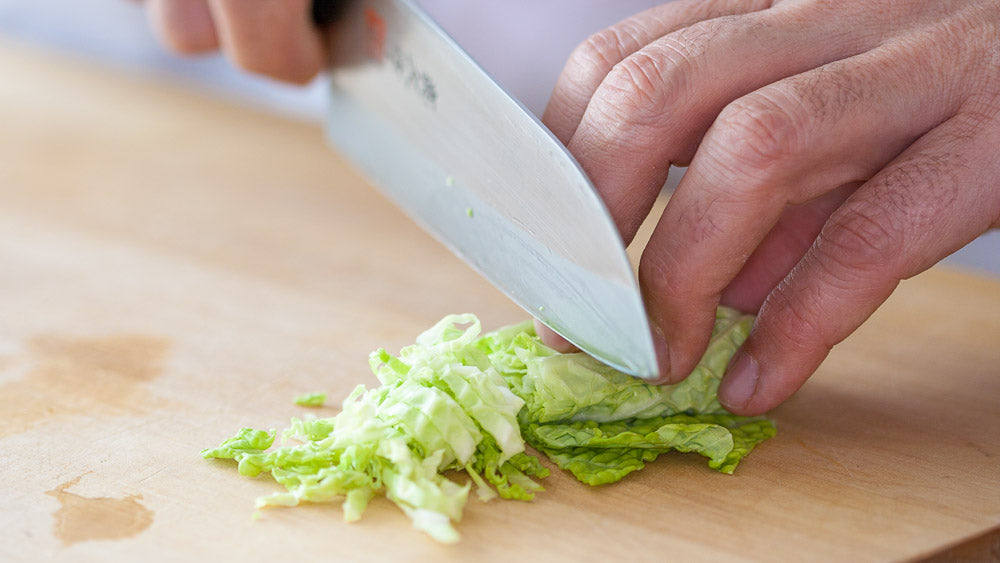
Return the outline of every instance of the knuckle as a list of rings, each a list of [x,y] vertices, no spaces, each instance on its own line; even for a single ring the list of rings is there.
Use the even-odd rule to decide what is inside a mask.
[[[674,51],[665,51],[657,47],[638,51],[614,66],[604,79],[594,99],[595,110],[612,122],[637,127],[661,127],[668,122],[668,115],[674,108],[679,107],[689,69],[688,63]]]
[[[841,277],[852,272],[862,272],[891,265],[904,248],[900,227],[892,212],[888,211],[885,206],[866,201],[867,205],[851,205],[846,207],[832,217],[817,239],[817,249],[823,253],[823,260],[828,260],[837,266],[836,270],[827,268],[832,277]]]
[[[892,167],[885,170],[871,187],[875,197],[881,202],[880,215],[886,226],[901,235],[933,232],[941,217],[941,212],[954,206],[959,198],[959,191],[963,183],[961,179],[962,172],[972,166],[962,148],[964,137],[968,133],[957,127],[952,138],[943,136],[938,146],[933,149],[918,153]]]
[[[661,115],[664,109],[662,92],[666,81],[661,61],[655,56],[645,52],[639,52],[617,64],[605,80],[605,87],[617,93],[616,99],[626,114],[635,117]]]
[[[670,115],[684,107],[698,104],[701,100],[695,100],[697,75],[707,70],[704,64],[710,43],[720,34],[732,33],[737,20],[728,16],[695,23],[646,44],[640,27],[627,21],[593,36],[581,46],[577,55],[584,65],[588,60],[591,67],[600,69],[602,80],[593,101],[596,111],[611,122],[644,127],[662,128],[669,120]]]
[[[618,63],[643,47],[644,43],[643,33],[638,25],[630,20],[626,20],[618,24],[595,33],[578,45],[571,54],[560,78],[561,86],[583,92],[591,92],[600,85],[607,75]]]
[[[791,348],[798,353],[807,352],[819,348],[829,351],[836,343],[826,336],[826,319],[818,312],[822,310],[822,298],[816,291],[802,290],[793,293],[790,284],[782,283],[770,294],[759,312],[760,328],[771,334],[786,349]]]
[[[590,76],[602,77],[608,72],[619,62],[640,46],[636,44],[634,37],[623,25],[607,28],[590,36],[576,47],[569,58],[570,65],[585,75]]]
[[[920,152],[883,170],[864,186],[856,199],[849,200],[832,216],[817,239],[817,248],[830,263],[828,270],[844,277],[855,276],[862,278],[873,272],[899,280],[915,275],[939,259],[934,250],[938,244],[927,244],[935,235],[948,211],[958,205],[962,183],[959,172],[970,166],[966,156],[949,149],[946,142],[934,150]]]
[[[733,173],[744,177],[748,175],[759,177],[774,173],[775,164],[796,156],[806,130],[806,119],[797,109],[798,105],[787,101],[773,92],[761,91],[736,100],[724,108],[713,125],[710,135],[712,150],[719,156],[718,160]]]

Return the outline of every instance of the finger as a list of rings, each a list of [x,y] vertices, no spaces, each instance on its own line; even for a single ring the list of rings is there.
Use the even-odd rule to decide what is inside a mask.
[[[651,42],[669,33],[701,21],[728,15],[739,14],[765,9],[770,6],[772,0],[680,0],[649,9],[591,36],[577,47],[571,55],[557,82],[543,115],[542,120],[564,144],[569,143],[591,98],[607,74],[619,63]]]
[[[767,84],[866,50],[873,38],[869,32],[844,31],[841,24],[822,18],[804,24],[800,18],[788,18],[780,8],[774,8],[758,12],[703,21],[657,40],[615,66],[590,101],[569,146],[602,195],[625,241],[631,240],[666,179],[668,165],[688,163],[705,132],[728,103]]]
[[[868,179],[920,135],[956,112],[960,101],[946,57],[931,62],[919,54],[929,52],[913,47],[923,41],[928,48],[936,39],[930,36],[886,45],[854,57],[829,64],[767,86],[730,104],[720,115],[704,139],[695,158],[670,201],[651,238],[640,264],[640,281],[646,289],[652,320],[663,328],[669,350],[671,378],[683,377],[692,370],[705,347],[721,294],[776,223],[785,207],[814,199],[832,187]],[[942,92],[946,95],[923,95],[928,92]]]
[[[534,320],[534,325],[536,333],[545,345],[561,353],[569,353],[578,351],[578,349],[570,342],[538,320]]]
[[[324,50],[321,35],[311,21],[310,0],[259,0],[249,3],[244,0],[209,0],[209,6],[218,28],[219,39],[228,57],[237,65],[249,71],[294,83],[305,83],[314,77],[324,64]]]
[[[147,14],[153,28],[161,43],[177,53],[192,54],[214,51],[218,48],[218,40],[210,11],[205,0],[147,0]]]
[[[773,229],[769,232],[753,252],[743,267],[721,295],[720,304],[748,312],[757,312],[765,298],[801,259],[812,244],[829,217],[858,187],[859,183],[851,183],[831,191],[805,203],[788,206],[782,213]]]
[[[855,193],[831,219],[801,263],[765,302],[752,332],[719,389],[719,399],[725,407],[736,414],[757,414],[771,409],[794,393],[825,358],[831,348],[849,335],[890,295],[900,280],[916,275],[987,230],[1000,219],[1000,192],[994,188],[1000,169],[994,150],[1000,140],[1000,123],[994,106],[991,119],[983,119],[982,114],[963,114],[931,131]]]

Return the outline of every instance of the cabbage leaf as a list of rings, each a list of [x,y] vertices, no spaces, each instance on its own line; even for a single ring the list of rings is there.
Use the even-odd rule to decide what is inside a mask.
[[[550,471],[525,448],[526,443],[590,486],[613,483],[669,451],[694,452],[707,458],[710,467],[729,474],[756,445],[775,434],[774,424],[764,418],[737,417],[724,411],[716,399],[717,388],[730,359],[749,333],[752,317],[720,307],[710,345],[695,371],[682,383],[657,387],[616,371],[583,354],[560,354],[541,343],[529,321],[482,335],[480,321],[473,315],[451,315],[441,320],[394,356],[382,348],[370,354],[370,367],[382,385],[370,389],[361,384],[344,400],[341,411],[334,417],[293,419],[275,448],[276,431],[245,428],[219,446],[202,452],[205,458],[233,459],[240,473],[249,477],[268,472],[286,490],[257,499],[258,508],[341,500],[346,522],[359,519],[371,498],[384,494],[410,517],[415,528],[446,544],[460,539],[455,528],[474,484],[480,500],[495,498],[530,500],[543,489],[538,481]],[[444,475],[465,472],[470,480],[462,485]],[[322,404],[318,394],[300,402]]]

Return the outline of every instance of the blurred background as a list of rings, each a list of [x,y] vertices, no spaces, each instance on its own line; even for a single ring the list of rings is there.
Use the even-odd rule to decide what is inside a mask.
[[[131,73],[168,77],[189,87],[296,119],[321,121],[323,110],[323,86],[321,78],[304,87],[291,86],[239,72],[218,55],[180,58],[165,51],[156,41],[147,23],[141,4],[122,0],[0,0],[0,39],[28,48],[55,50],[76,58],[83,64],[110,65]],[[660,2],[654,0],[484,0],[424,0],[420,2],[456,40],[502,84],[537,115],[542,111],[562,66],[574,46],[590,34],[621,19]],[[981,237],[948,259],[949,264],[1000,276],[1000,230]],[[680,173],[673,173],[669,184],[675,185]],[[571,17],[566,17],[567,5],[573,7]]]

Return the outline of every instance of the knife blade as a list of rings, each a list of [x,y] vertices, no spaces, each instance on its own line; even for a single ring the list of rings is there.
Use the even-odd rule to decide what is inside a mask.
[[[593,185],[567,150],[540,122],[475,63],[431,18],[410,0],[355,0],[339,7],[337,19],[328,24],[331,58],[325,131],[331,144],[413,219],[529,313],[588,354],[624,372],[646,379],[659,375],[648,320],[634,274],[619,233]]]

